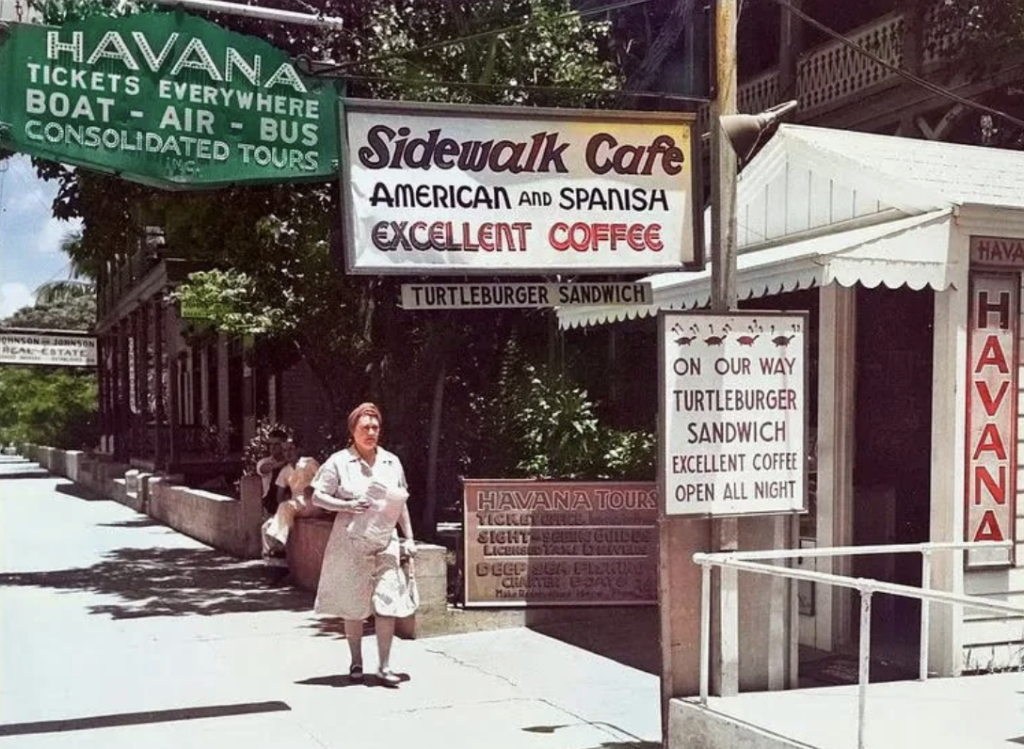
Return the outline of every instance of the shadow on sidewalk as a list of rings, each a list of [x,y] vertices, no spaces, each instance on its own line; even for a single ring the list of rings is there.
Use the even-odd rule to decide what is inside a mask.
[[[527,624],[528,628],[544,635],[610,659],[624,665],[655,675],[660,674],[661,661],[660,656],[658,611],[656,607],[638,607],[627,616],[617,613],[607,613],[595,610],[592,617],[585,622],[563,623]]]
[[[56,492],[76,498],[88,501],[113,501],[106,498],[82,485],[68,481],[64,481],[57,484],[54,488]]]
[[[173,533],[174,531],[159,521],[147,516],[143,516],[129,520],[107,523],[102,523],[96,524],[100,527],[123,528],[163,527],[167,529],[169,533]]]
[[[36,572],[0,574],[0,586],[14,586],[48,588],[60,592],[86,592],[110,597],[110,601],[90,606],[90,613],[108,615],[115,619],[161,616],[202,615],[275,610],[307,611],[312,608],[313,594],[284,583],[282,570],[268,568],[259,561],[239,560],[217,551],[207,549],[153,548],[123,548],[109,552],[103,562],[84,568]]]

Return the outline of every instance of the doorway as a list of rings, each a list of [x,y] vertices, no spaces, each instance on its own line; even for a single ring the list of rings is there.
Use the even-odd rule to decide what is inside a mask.
[[[857,288],[857,351],[853,521],[853,544],[868,545],[923,542],[929,540],[930,524],[931,425],[934,298],[931,290]],[[872,603],[872,653],[900,663],[915,664],[920,636],[920,603],[914,600],[875,593]],[[904,554],[856,557],[853,563],[854,575],[912,586],[921,585],[921,556]],[[857,601],[851,610],[854,617],[853,633],[859,631],[859,605]]]

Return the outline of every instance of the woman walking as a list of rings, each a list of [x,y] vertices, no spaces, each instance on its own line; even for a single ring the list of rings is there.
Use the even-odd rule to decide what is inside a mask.
[[[317,506],[337,513],[325,552],[315,606],[316,613],[343,618],[345,634],[351,653],[350,679],[357,681],[363,678],[362,637],[364,620],[373,614],[378,647],[378,678],[386,686],[397,686],[401,680],[390,668],[390,654],[395,628],[395,618],[412,615],[416,607],[409,580],[400,565],[400,555],[414,556],[416,550],[407,503],[408,493],[404,470],[398,457],[378,445],[382,423],[381,411],[373,403],[362,403],[348,416],[349,446],[329,457],[313,480],[313,501]],[[395,528],[397,523],[405,539],[400,545]]]

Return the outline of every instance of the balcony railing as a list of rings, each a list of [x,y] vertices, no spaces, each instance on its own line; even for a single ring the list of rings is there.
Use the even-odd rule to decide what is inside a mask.
[[[837,41],[831,41],[805,52],[799,59],[797,65],[796,93],[784,97],[798,99],[804,120],[823,110],[834,108],[839,104],[861,98],[866,94],[896,83],[899,75],[877,62]],[[855,43],[891,65],[902,66],[904,47],[904,13],[890,13],[846,35]],[[741,112],[757,113],[777,104],[783,96],[778,89],[778,71],[771,70],[743,83],[737,90],[738,108]],[[925,72],[947,64],[942,54],[956,44],[955,36],[938,30],[934,9],[925,14],[924,23],[923,67]]]

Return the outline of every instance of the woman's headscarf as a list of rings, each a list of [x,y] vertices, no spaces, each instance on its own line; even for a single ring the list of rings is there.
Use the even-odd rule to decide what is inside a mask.
[[[350,440],[353,433],[359,420],[362,416],[367,415],[376,418],[382,429],[383,425],[383,420],[379,409],[373,402],[364,402],[353,409],[348,416],[347,423]]]

